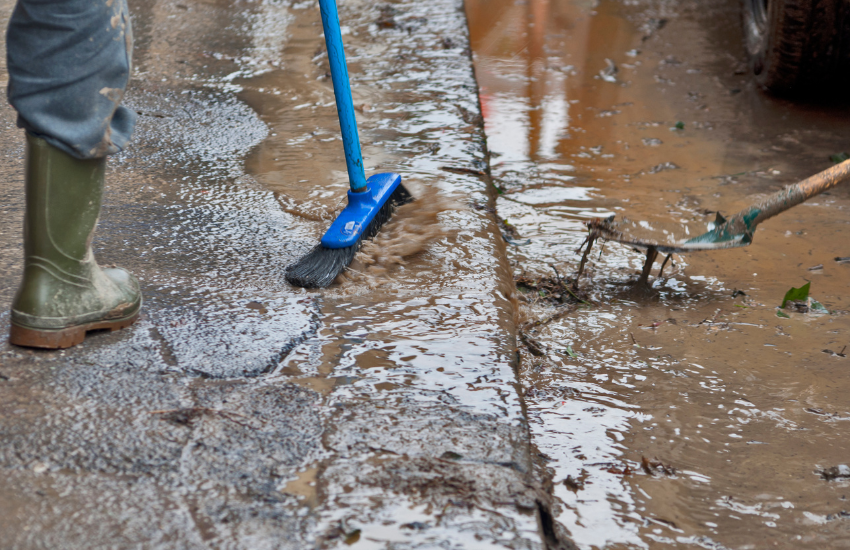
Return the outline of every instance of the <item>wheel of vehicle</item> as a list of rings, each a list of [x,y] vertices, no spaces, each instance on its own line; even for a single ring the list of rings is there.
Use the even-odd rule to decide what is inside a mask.
[[[849,81],[847,74],[850,69],[850,3],[846,0],[743,0],[744,27],[746,38],[746,44],[755,78],[759,85],[775,93],[785,95],[834,95],[841,86]]]

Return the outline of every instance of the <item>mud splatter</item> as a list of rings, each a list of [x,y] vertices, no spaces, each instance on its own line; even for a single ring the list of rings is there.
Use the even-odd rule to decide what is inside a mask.
[[[403,206],[398,209],[392,219],[375,238],[363,244],[350,268],[340,275],[337,282],[346,285],[365,285],[370,288],[376,288],[392,280],[393,271],[400,266],[404,266],[410,258],[427,250],[430,245],[449,234],[440,221],[440,215],[446,212],[459,209],[461,206],[444,197],[438,196],[426,201],[420,200]]]

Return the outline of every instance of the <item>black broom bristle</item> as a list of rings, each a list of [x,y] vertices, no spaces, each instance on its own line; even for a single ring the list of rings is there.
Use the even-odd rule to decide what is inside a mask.
[[[285,272],[285,277],[288,282],[296,286],[307,288],[321,288],[329,286],[336,278],[353,260],[362,242],[375,236],[390,218],[396,208],[413,200],[412,195],[400,184],[393,192],[361,235],[357,242],[350,247],[335,249],[325,247],[319,244],[296,262],[288,266]]]

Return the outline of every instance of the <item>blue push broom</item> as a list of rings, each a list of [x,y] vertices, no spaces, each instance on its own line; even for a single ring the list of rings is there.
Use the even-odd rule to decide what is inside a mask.
[[[366,181],[337,9],[335,0],[319,0],[332,79],[343,142],[350,185],[348,193],[348,204],[328,229],[317,246],[296,262],[286,267],[285,278],[293,285],[309,288],[327,287],[352,261],[363,240],[373,238],[390,218],[396,207],[412,201],[412,197],[401,183],[401,175],[394,173],[374,174]]]

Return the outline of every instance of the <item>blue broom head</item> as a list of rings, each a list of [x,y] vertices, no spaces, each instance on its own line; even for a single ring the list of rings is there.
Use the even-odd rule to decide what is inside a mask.
[[[391,200],[393,194],[401,184],[401,175],[394,173],[382,173],[371,176],[367,181],[366,190],[361,192],[348,191],[348,204],[332,224],[321,239],[322,247],[330,249],[348,248],[356,244],[387,202]]]
[[[287,267],[285,277],[291,284],[306,288],[321,288],[329,286],[335,279],[353,260],[363,240],[372,238],[391,217],[395,208],[414,200],[402,183],[400,175],[391,173],[373,175],[367,182],[367,190],[360,192],[348,192],[349,201],[346,207],[333,223],[317,246],[296,262]]]

